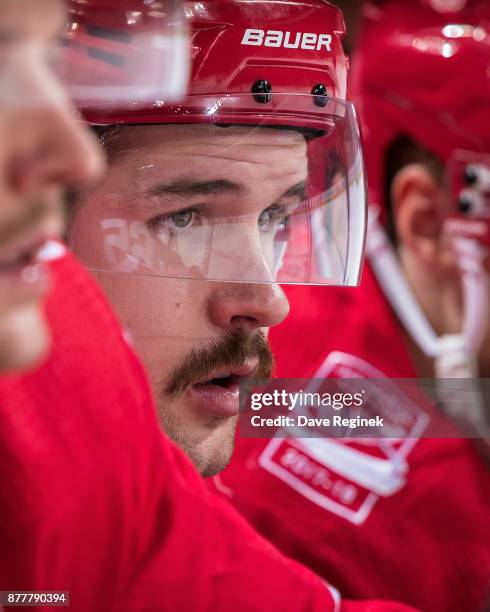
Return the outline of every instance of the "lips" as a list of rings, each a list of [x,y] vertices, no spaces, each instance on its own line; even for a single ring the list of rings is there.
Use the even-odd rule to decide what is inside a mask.
[[[49,287],[49,275],[46,266],[37,260],[37,254],[47,241],[44,237],[36,236],[35,238],[31,238],[29,242],[25,241],[16,245],[12,245],[9,249],[3,249],[0,255],[0,280],[2,291],[9,302],[37,298],[43,295]]]
[[[235,367],[221,368],[210,373],[206,378],[199,381],[190,386],[188,391],[193,399],[199,403],[199,407],[211,416],[218,417],[229,417],[239,415],[239,396],[240,382],[244,379],[251,377],[258,367],[258,359],[248,362],[240,367]]]

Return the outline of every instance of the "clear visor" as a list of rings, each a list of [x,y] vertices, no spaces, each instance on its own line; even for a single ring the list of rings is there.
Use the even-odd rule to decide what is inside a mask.
[[[191,97],[166,125],[120,126],[106,143],[116,151],[108,176],[101,188],[78,205],[70,235],[71,247],[91,270],[136,275],[232,282],[344,285],[356,285],[359,280],[363,254],[366,220],[366,203],[362,156],[354,108],[348,103],[331,100],[322,108],[315,107],[311,97],[304,95],[274,95],[272,112],[260,114],[248,95],[217,98]]]
[[[179,0],[161,0],[156,8],[154,3],[138,3],[139,10],[130,10],[130,3],[124,0],[116,10],[113,3],[98,2],[94,6],[72,3],[63,47],[56,57],[55,72],[78,107],[108,103],[114,106],[127,107],[128,102],[145,103],[176,98],[185,94],[188,81],[190,61],[190,48],[184,15],[183,2]]]

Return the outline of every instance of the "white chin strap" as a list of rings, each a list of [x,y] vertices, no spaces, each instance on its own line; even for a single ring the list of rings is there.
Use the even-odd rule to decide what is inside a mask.
[[[485,249],[472,239],[458,238],[453,241],[462,278],[464,309],[464,323],[461,333],[437,336],[416,299],[402,271],[393,247],[386,234],[379,220],[379,211],[371,206],[369,214],[367,245],[367,253],[374,273],[385,295],[402,324],[425,355],[434,359],[436,379],[464,378],[472,401],[457,403],[449,400],[454,391],[441,384],[440,399],[449,415],[455,419],[463,421],[481,433],[486,429],[485,411],[478,378],[478,354],[485,335],[489,305],[488,300],[488,280],[483,264]],[[458,383],[458,393],[462,386]]]

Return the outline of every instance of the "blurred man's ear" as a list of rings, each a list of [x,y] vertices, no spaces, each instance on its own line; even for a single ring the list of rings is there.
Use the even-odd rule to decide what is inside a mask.
[[[391,199],[394,223],[399,247],[409,251],[421,264],[437,266],[444,264],[443,259],[441,233],[441,200],[443,196],[441,188],[437,180],[424,164],[414,163],[405,166],[395,175],[391,187]]]

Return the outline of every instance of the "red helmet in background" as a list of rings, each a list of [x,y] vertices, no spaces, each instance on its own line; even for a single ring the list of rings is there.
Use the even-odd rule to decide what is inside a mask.
[[[352,96],[359,109],[364,138],[366,165],[369,179],[370,227],[367,252],[379,283],[401,321],[424,353],[435,359],[436,374],[440,378],[458,376],[470,378],[478,375],[477,355],[485,334],[488,311],[488,273],[485,267],[490,241],[490,104],[490,4],[485,0],[421,0],[409,3],[396,0],[366,6],[364,30],[354,63],[350,84]],[[441,228],[453,247],[462,278],[464,310],[463,328],[460,334],[438,337],[427,320],[405,279],[398,260],[378,220],[384,221],[387,204],[387,165],[391,146],[401,137],[405,137],[433,154],[446,166],[445,187],[448,193],[446,209],[441,211]]]
[[[444,16],[448,21],[456,23],[465,22],[482,24],[488,21],[488,10],[486,0],[414,0],[414,4],[418,4],[422,8],[424,8],[434,14],[439,14]],[[364,15],[379,21],[381,13],[376,16],[372,11],[378,9],[383,10],[386,6],[392,4],[393,0],[366,0],[362,10]],[[400,1],[400,9],[402,3]]]
[[[237,219],[222,218],[199,237],[199,249],[176,245],[171,254],[153,241],[150,254],[142,263],[135,240],[152,242],[143,228],[128,227],[124,240],[118,239],[118,255],[107,243],[106,237],[101,235],[102,246],[99,253],[91,252],[85,262],[88,268],[175,277],[196,278],[220,281],[303,283],[356,285],[360,279],[366,220],[364,173],[356,117],[353,107],[346,100],[347,61],[342,46],[344,23],[341,11],[324,0],[243,2],[236,0],[206,0],[185,4],[185,21],[190,34],[192,63],[189,93],[177,103],[162,95],[152,99],[79,105],[89,123],[101,125],[170,124],[201,124],[207,127],[209,137],[214,137],[225,126],[247,126],[251,132],[260,128],[278,128],[303,132],[307,145],[308,172],[303,197],[289,211],[274,237],[274,244],[264,247],[263,257],[267,264],[259,273],[246,262],[249,229],[236,235]],[[79,58],[88,68],[94,60],[91,50],[103,46],[110,57],[118,55],[121,41],[109,41],[98,21],[106,15],[99,12],[96,0],[89,0],[93,8],[80,15],[72,10],[70,46],[78,48]],[[124,75],[127,64],[122,60],[117,68]],[[72,245],[77,251],[76,241],[83,241],[83,236],[75,236]],[[247,224],[250,220],[240,219],[244,229]],[[242,269],[238,269],[237,260],[243,260]],[[167,261],[177,262],[171,269]]]
[[[441,0],[421,0],[409,3],[396,0],[386,0],[378,5],[373,4],[366,6],[364,29],[351,74],[350,91],[360,113],[364,139],[366,165],[369,178],[369,202],[384,207],[387,152],[399,136],[407,136],[446,162],[457,149],[482,153],[490,152],[490,5],[487,1]]]

